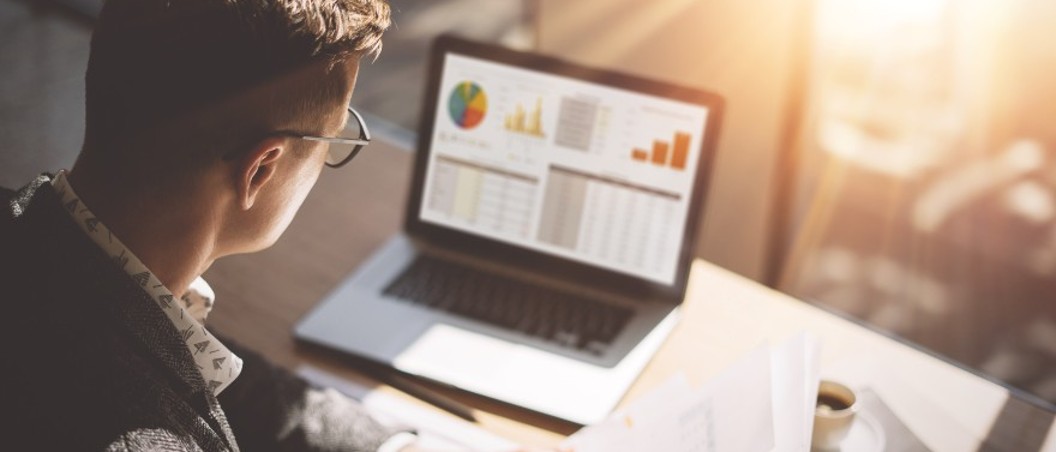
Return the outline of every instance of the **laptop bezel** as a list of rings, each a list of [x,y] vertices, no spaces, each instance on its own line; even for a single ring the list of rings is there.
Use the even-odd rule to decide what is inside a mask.
[[[430,53],[411,187],[405,215],[404,228],[407,235],[414,239],[484,259],[508,263],[512,266],[577,285],[589,284],[594,288],[635,300],[655,300],[679,304],[684,297],[687,288],[689,269],[693,259],[706,202],[706,197],[724,106],[723,97],[706,91],[638,77],[613,71],[592,68],[551,57],[475,42],[451,35],[443,35],[435,40]],[[424,221],[420,217],[426,172],[431,154],[441,79],[446,56],[452,53],[618,88],[659,96],[702,106],[709,110],[703,127],[704,133],[693,186],[674,283],[669,285],[521,247]],[[589,283],[603,280],[605,284]]]

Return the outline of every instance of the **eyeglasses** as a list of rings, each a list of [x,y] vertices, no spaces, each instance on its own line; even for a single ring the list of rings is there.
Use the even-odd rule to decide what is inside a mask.
[[[361,115],[351,107],[347,107],[349,118],[339,137],[325,137],[301,134],[294,132],[281,131],[276,134],[312,141],[323,142],[328,145],[328,154],[325,164],[332,168],[338,168],[346,164],[354,158],[371,140],[369,131]]]
[[[306,134],[298,132],[281,130],[269,133],[268,136],[285,136],[299,139],[326,143],[328,147],[327,152],[326,165],[332,168],[338,168],[346,164],[354,158],[371,140],[369,131],[361,115],[351,107],[348,107],[349,119],[346,123],[344,129],[339,133],[340,137],[325,137]],[[239,151],[233,151],[223,156],[225,160],[233,158]]]

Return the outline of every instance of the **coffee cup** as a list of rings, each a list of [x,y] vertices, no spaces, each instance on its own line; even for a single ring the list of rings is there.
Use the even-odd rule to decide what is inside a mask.
[[[841,441],[846,437],[852,426],[859,407],[855,393],[846,386],[832,381],[822,380],[819,386],[815,411],[812,441],[812,448],[816,450],[838,450]]]

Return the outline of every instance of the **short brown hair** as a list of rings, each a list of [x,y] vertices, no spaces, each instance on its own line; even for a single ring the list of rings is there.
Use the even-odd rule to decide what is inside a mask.
[[[378,53],[381,48],[381,35],[390,24],[389,7],[383,0],[107,0],[92,37],[90,58],[86,75],[86,131],[84,153],[111,153],[122,136],[155,128],[175,118],[189,115],[266,82],[312,64],[335,64],[345,58]],[[318,97],[332,95],[335,90],[324,86],[314,91]]]

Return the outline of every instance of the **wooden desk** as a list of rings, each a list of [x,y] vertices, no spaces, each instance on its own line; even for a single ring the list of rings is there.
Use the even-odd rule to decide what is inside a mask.
[[[976,450],[1008,398],[1006,389],[911,348],[700,260],[694,264],[683,320],[623,400],[630,400],[681,370],[696,384],[712,377],[747,352],[769,340],[774,342],[806,329],[823,341],[822,373],[845,362],[864,358],[883,371],[885,380],[898,379],[925,397],[886,401],[927,442],[938,450]],[[373,382],[331,354],[295,345],[291,327],[346,275],[400,228],[413,155],[382,142],[370,146],[354,163],[340,170],[326,170],[284,237],[272,249],[253,255],[231,257],[216,263],[205,276],[218,294],[217,306],[209,321],[210,326],[265,354],[278,363],[291,368],[307,363],[367,385]],[[555,445],[576,426],[468,394],[434,387],[479,410],[482,427],[527,445]],[[1046,450],[1056,450],[1056,429],[1047,432]],[[945,416],[933,416],[937,407]]]

